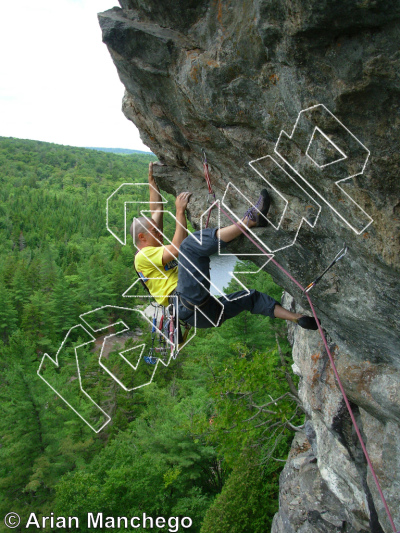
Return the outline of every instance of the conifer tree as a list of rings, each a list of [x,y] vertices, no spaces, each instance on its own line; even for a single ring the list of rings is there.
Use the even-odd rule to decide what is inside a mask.
[[[29,338],[36,343],[38,352],[42,352],[51,351],[54,337],[54,325],[53,320],[54,304],[53,300],[49,300],[45,294],[41,290],[37,290],[30,296],[29,301],[24,307],[22,317],[21,326]]]
[[[16,328],[17,322],[17,311],[14,306],[12,300],[12,296],[9,290],[7,289],[3,279],[0,278],[0,303],[1,301],[0,310],[0,338],[5,342],[7,342],[9,337],[14,329]]]
[[[63,275],[61,274],[55,284],[53,294],[52,292],[53,310],[53,314],[52,318],[55,329],[55,334],[60,335],[65,334],[69,329],[78,323],[79,317],[78,307],[74,297],[73,293]]]
[[[14,303],[18,313],[19,320],[21,320],[23,308],[28,301],[31,293],[31,290],[28,283],[28,268],[24,260],[19,261],[15,270],[14,275],[12,279],[12,287]]]
[[[0,347],[1,381],[0,391],[1,405],[0,432],[2,445],[0,449],[1,480],[0,487],[1,501],[3,505],[16,510],[23,510],[27,500],[33,503],[29,496],[23,494],[23,490],[31,474],[34,462],[44,451],[44,432],[41,416],[40,398],[35,389],[37,382],[32,362],[35,358],[34,347],[21,330],[17,330],[10,338],[9,345]]]

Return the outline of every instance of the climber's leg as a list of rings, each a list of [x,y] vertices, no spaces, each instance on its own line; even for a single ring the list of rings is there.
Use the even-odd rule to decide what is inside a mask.
[[[275,317],[274,310],[278,303],[275,299],[264,293],[254,290],[247,291],[243,290],[223,296],[217,299],[224,305],[224,321],[234,317],[243,311],[248,311],[254,314],[259,314],[273,318]]]
[[[287,310],[278,304],[275,306],[274,313],[274,317],[295,322],[299,319],[303,316],[299,313],[294,313]]]
[[[247,295],[247,291],[240,291],[218,298],[219,302],[223,303],[224,307],[224,313],[222,322],[236,316],[243,311],[247,310],[254,314],[258,314],[274,318],[279,318],[293,322],[301,326],[302,328],[316,330],[318,327],[314,317],[303,316],[302,314],[289,311],[282,307],[275,299],[264,293],[251,289]]]
[[[277,301],[266,294],[253,290],[248,291],[243,290],[218,298],[212,296],[198,307],[195,317],[194,309],[188,310],[188,302],[183,298],[183,304],[179,308],[179,316],[192,325],[196,325],[197,328],[208,328],[221,325],[224,321],[234,317],[244,311],[249,311],[254,314],[260,314],[274,318],[274,307],[279,304]]]
[[[210,262],[209,257],[225,246],[232,240],[242,234],[241,225],[247,227],[261,226],[267,224],[265,217],[268,211],[270,204],[270,198],[266,189],[263,189],[255,205],[248,209],[240,223],[231,225],[217,230],[208,228],[196,232],[188,236],[182,243],[180,247],[179,262],[179,276],[177,292],[185,295],[194,303],[198,302],[198,296],[204,299],[204,289],[208,290],[210,285],[209,278],[209,270]],[[199,289],[192,295],[192,286],[194,280],[205,286]],[[185,270],[185,273],[181,274],[181,270]]]
[[[217,237],[227,243],[231,241],[242,234],[243,232],[240,226],[244,226],[246,228],[266,226],[267,224],[266,216],[270,206],[270,197],[266,189],[263,189],[255,205],[248,209],[241,221],[235,224],[222,228],[217,231]]]
[[[274,310],[274,317],[279,318],[286,320],[292,321],[300,326],[305,329],[316,330],[319,328],[314,317],[312,316],[306,316],[299,313],[294,313],[289,311],[277,304]],[[322,322],[318,319],[320,323]]]
[[[196,327],[205,328],[211,327],[215,324],[219,325],[225,320],[237,316],[240,312],[247,310],[254,314],[259,314],[273,318],[280,318],[293,321],[308,329],[314,329],[307,320],[303,324],[299,322],[303,319],[312,320],[312,317],[304,317],[300,314],[292,313],[281,307],[276,300],[268,295],[255,290],[247,291],[240,291],[217,299],[210,295],[210,256],[226,246],[228,242],[239,236],[242,232],[237,223],[218,230],[208,228],[189,235],[182,243],[180,248],[177,292],[179,296],[179,316],[193,325],[195,317],[193,311],[195,305],[201,312],[197,311]],[[268,211],[270,203],[268,192],[264,189],[255,205],[248,210],[240,223],[247,227],[262,226],[267,224],[265,217]],[[224,308],[223,318],[219,320],[222,304]]]
[[[201,231],[197,231],[187,237],[181,244],[179,252],[178,282],[177,289],[177,293],[181,295],[188,301],[194,304],[198,304],[205,300],[209,295],[210,283],[210,256],[218,252],[219,248],[224,248],[227,244],[226,242],[218,239],[216,229],[207,228]]]

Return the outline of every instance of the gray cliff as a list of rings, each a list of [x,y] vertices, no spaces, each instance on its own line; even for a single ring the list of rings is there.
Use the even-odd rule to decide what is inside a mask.
[[[395,523],[400,530],[400,436],[399,263],[400,182],[399,178],[400,1],[373,0],[297,0],[293,2],[272,0],[120,0],[120,6],[98,15],[104,39],[126,90],[122,112],[139,128],[143,140],[165,165],[155,169],[161,187],[173,193],[191,189],[190,217],[194,227],[200,227],[200,217],[206,208],[207,191],[202,169],[201,150],[206,149],[215,194],[238,217],[268,180],[273,202],[269,221],[276,226],[254,231],[275,252],[275,258],[304,286],[322,270],[346,241],[350,253],[310,293],[328,336],[329,343]],[[281,478],[280,509],[274,520],[272,532],[392,532],[391,528],[337,386],[319,334],[292,327],[289,332],[293,345],[294,370],[300,375],[299,393],[308,417],[304,430],[298,432]],[[287,292],[285,305],[307,310],[307,302],[298,287],[273,265],[265,268]],[[233,252],[256,253],[254,246],[242,237]],[[254,261],[261,266],[266,258],[253,256]],[[334,184],[349,177],[341,188]]]

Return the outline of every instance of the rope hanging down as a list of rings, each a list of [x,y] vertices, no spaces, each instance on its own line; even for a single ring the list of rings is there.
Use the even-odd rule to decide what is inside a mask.
[[[207,228],[209,223],[210,218],[212,209],[213,209],[216,199],[215,194],[212,189],[211,181],[209,175],[208,165],[205,151],[204,149],[202,150],[203,156],[203,167],[205,179],[208,187],[208,191],[207,204],[212,204],[208,211],[208,214],[206,223],[205,227]]]
[[[230,221],[238,227],[241,231],[263,254],[270,258],[270,261],[286,275],[305,295],[307,299],[314,317],[317,323],[319,332],[330,361],[332,368],[353,424],[365,457],[373,478],[385,510],[389,521],[394,533],[400,533],[396,528],[385,498],[365,445],[346,394],[343,387],[324,333],[322,329],[313,305],[309,295],[305,288],[292,276],[264,249],[248,234],[241,224],[239,224],[219,205],[221,212],[225,214]],[[214,194],[211,189],[209,184],[209,194]],[[207,177],[206,178],[207,184],[211,183]],[[337,262],[340,258],[335,258],[334,262]],[[342,256],[347,252],[346,248]],[[207,167],[207,176],[208,174],[208,165]],[[205,153],[203,149],[204,158]],[[341,250],[338,255],[343,251]]]

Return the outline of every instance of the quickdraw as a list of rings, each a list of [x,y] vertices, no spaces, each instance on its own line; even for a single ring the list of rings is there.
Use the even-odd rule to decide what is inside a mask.
[[[166,307],[153,302],[151,304],[154,308],[154,314],[152,320],[151,341],[151,345],[148,356],[144,356],[144,361],[149,364],[156,364],[160,358],[166,363],[169,354],[175,359],[178,351],[177,348],[177,329],[174,324],[175,313],[174,306],[170,305]],[[158,316],[161,310],[161,316],[158,322]],[[167,339],[171,342],[168,347]],[[155,346],[157,339],[158,341],[158,346]]]
[[[307,293],[315,286],[332,267],[347,254],[348,248],[344,242],[343,248],[338,252],[338,253],[333,260],[325,270],[313,281],[304,289],[304,292]]]
[[[169,356],[176,359],[178,353],[184,343],[186,342],[191,326],[183,321],[184,333],[181,332],[180,325],[176,320],[175,312],[175,308],[172,303],[166,307],[154,302],[151,305],[155,308],[152,320],[151,341],[151,346],[148,355],[144,357],[144,361],[148,364],[156,364],[160,357],[166,364]],[[158,319],[161,309],[161,316],[159,320]],[[158,342],[158,346],[155,346],[156,342]]]
[[[165,308],[155,303],[150,303],[154,308],[154,314],[152,320],[151,341],[151,345],[148,356],[144,356],[144,361],[149,364],[156,364],[158,359],[158,358],[153,355],[155,352],[159,352],[166,353],[166,343],[165,339],[161,333],[159,335],[159,347],[155,347],[155,343],[157,335],[157,323],[158,315],[161,308],[162,312],[158,328],[159,332],[162,331],[164,318]]]

